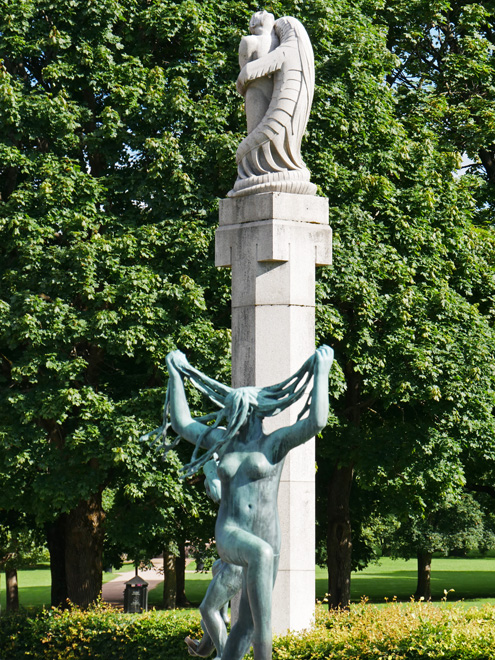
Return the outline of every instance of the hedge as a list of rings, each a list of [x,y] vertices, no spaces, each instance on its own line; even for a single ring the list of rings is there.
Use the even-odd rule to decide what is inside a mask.
[[[351,611],[331,614],[319,610],[314,628],[308,633],[275,638],[273,660],[339,660],[345,659],[374,660],[489,660],[495,657],[495,606],[467,609],[454,605],[436,606],[426,603],[392,603],[380,608],[364,604],[354,606]],[[186,635],[200,636],[199,614],[191,611],[151,612],[140,615],[127,615],[101,606],[85,612],[75,609],[66,611],[48,610],[36,616],[10,615],[0,618],[0,660],[17,660],[31,658],[50,660],[190,660],[183,640]]]
[[[55,660],[175,660],[189,657],[184,643],[185,635],[200,636],[199,614],[184,611],[162,612],[154,611],[139,615],[124,614],[104,606],[99,606],[85,612],[75,608],[64,611],[54,609],[46,610],[34,618],[27,615],[11,615],[0,618],[0,660],[32,659]]]

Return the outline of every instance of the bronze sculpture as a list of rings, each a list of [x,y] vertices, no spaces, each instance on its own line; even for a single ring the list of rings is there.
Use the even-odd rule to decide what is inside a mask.
[[[194,474],[217,454],[219,459],[217,471],[221,484],[221,497],[215,532],[217,551],[223,562],[242,567],[242,587],[238,620],[233,627],[224,647],[219,643],[223,660],[242,660],[252,643],[255,660],[268,660],[272,653],[271,611],[272,607],[272,591],[277,572],[280,548],[280,532],[277,505],[278,486],[285,456],[293,448],[305,442],[321,431],[326,424],[328,413],[328,375],[333,359],[333,349],[322,345],[293,376],[280,384],[265,388],[247,387],[234,389],[217,382],[192,367],[180,350],[167,355],[169,378],[164,414],[164,425],[146,437],[166,435],[169,414],[172,428],[181,437],[195,445],[192,460],[184,469],[186,475]],[[185,377],[220,407],[219,413],[197,420],[191,417],[184,386]],[[294,425],[265,434],[263,430],[263,418],[276,415],[306,395],[307,399]],[[213,616],[203,616],[211,640],[222,638],[223,631],[214,627],[224,625],[217,616],[221,603],[216,602]],[[307,386],[313,377],[313,389],[308,394]],[[210,427],[204,422],[215,420]]]
[[[242,585],[242,567],[224,562],[221,558],[214,562],[212,569],[213,578],[199,607],[202,617],[201,625],[204,635],[199,641],[186,636],[185,640],[190,655],[198,657],[208,657],[216,647],[218,657],[222,656],[227,641],[228,603],[240,590]],[[221,483],[218,477],[218,458],[216,455],[203,466],[205,477],[205,488],[208,495],[213,501],[219,503],[221,499]]]

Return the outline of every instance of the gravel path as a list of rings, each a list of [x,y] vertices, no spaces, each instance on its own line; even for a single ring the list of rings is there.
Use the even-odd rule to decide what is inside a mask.
[[[135,576],[135,568],[132,571],[120,572],[116,578],[104,584],[102,590],[102,600],[115,606],[123,607],[124,597],[125,583]],[[149,570],[141,569],[138,572],[139,576],[148,582],[148,592],[153,589],[159,584],[163,582],[163,574],[156,570],[163,565],[162,559],[153,559],[154,568]]]

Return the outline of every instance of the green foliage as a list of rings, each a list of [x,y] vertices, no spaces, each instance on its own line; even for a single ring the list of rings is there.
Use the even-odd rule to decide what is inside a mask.
[[[418,515],[415,510],[406,511],[403,506],[395,508],[392,502],[388,505],[381,503],[380,512],[371,517],[361,532],[369,544],[388,556],[408,558],[419,553],[442,553],[446,555],[452,552],[463,554],[481,548],[486,548],[486,537],[490,538],[489,520],[485,520],[481,506],[473,496],[464,493],[458,501],[448,503],[444,501],[430,505],[423,515]],[[387,509],[396,511],[396,515],[392,513],[386,514]]]
[[[179,546],[187,543],[201,549],[212,540],[217,506],[212,505],[205,492],[201,478],[190,481],[182,482],[179,470],[182,465],[175,454],[171,452],[163,461],[159,458],[151,465],[146,465],[146,472],[129,483],[116,482],[114,491],[107,490],[106,506],[107,518],[106,529],[107,535],[104,551],[105,563],[118,567],[122,562],[123,553],[136,560],[146,561],[159,554],[166,548],[175,555],[179,556]]]
[[[367,660],[386,658],[393,660],[414,660],[425,657],[434,659],[447,657],[462,660],[482,660],[492,655],[495,647],[494,607],[487,606],[481,610],[472,610],[465,612],[454,607],[443,608],[422,604],[411,604],[405,607],[397,604],[392,604],[380,609],[367,605],[356,606],[351,613],[341,612],[324,619],[320,618],[314,631],[302,636],[291,636],[279,639],[274,651],[274,658],[286,659],[307,658],[323,659],[352,658]]]
[[[100,606],[86,613],[73,609],[65,612],[46,610],[35,618],[24,616],[3,617],[0,621],[0,656],[8,660],[29,656],[47,660],[98,659],[125,660],[133,658],[140,660],[151,660],[155,658],[177,658],[184,654],[184,637],[189,634],[196,636],[200,635],[199,616],[179,611],[164,613],[151,612],[140,615],[125,615]]]
[[[493,3],[486,3],[486,11],[474,3],[354,2],[351,15],[344,2],[338,4],[339,18],[336,22],[331,5],[318,26],[325,46],[316,49],[318,86],[308,134],[308,161],[323,194],[329,197],[334,235],[334,266],[321,271],[317,287],[317,329],[319,340],[334,347],[338,371],[333,374],[333,416],[318,445],[319,507],[323,521],[318,536],[326,542],[328,482],[337,466],[353,466],[358,489],[350,498],[357,566],[370,559],[360,531],[375,506],[387,507],[387,499],[419,521],[440,503],[443,508],[458,502],[466,483],[487,485],[493,482],[494,333],[493,231],[489,224],[493,207],[493,195],[484,168],[474,166],[465,177],[457,173],[464,151],[473,156],[484,135],[486,148],[493,140],[490,126],[493,113],[493,34],[489,21]],[[466,34],[477,54],[466,67],[458,56],[462,49],[453,34]],[[487,87],[470,86],[477,66],[491,69]],[[461,70],[471,80],[462,88],[465,95],[464,116],[459,108]],[[466,28],[455,23],[469,13],[473,20]],[[466,138],[470,125],[479,137]],[[456,73],[448,68],[457,57]],[[421,39],[411,29],[413,23],[421,33]]]
[[[388,658],[392,660],[414,660],[425,657],[435,660],[446,657],[458,660],[484,660],[495,653],[495,611],[492,605],[480,609],[464,610],[451,606],[438,607],[422,603],[405,605],[391,604],[381,609],[368,605],[356,606],[352,612],[335,613],[331,617],[323,616],[320,610],[314,629],[304,634],[274,639],[273,657],[282,660],[311,658],[331,660],[344,657],[365,660]],[[139,615],[125,615],[98,608],[84,614],[77,610],[61,613],[54,610],[47,611],[34,619],[23,616],[12,616],[0,618],[0,653],[5,660],[32,657],[47,660],[91,659],[148,660],[187,658],[187,652],[183,640],[186,635],[200,636],[199,616],[184,612],[150,613]]]
[[[428,126],[416,126],[413,134],[396,116],[394,93],[380,80],[390,62],[382,54],[382,71],[360,75],[360,89],[344,77],[339,80],[340,96],[332,96],[333,105],[340,104],[342,117],[358,112],[353,134],[333,147],[333,157],[340,165],[338,180],[328,176],[326,192],[335,206],[331,215],[335,236],[335,266],[322,272],[317,291],[320,303],[319,332],[321,339],[333,345],[347,385],[347,394],[338,389],[334,410],[340,424],[326,435],[338,436],[325,453],[375,472],[378,454],[400,481],[417,485],[420,498],[422,488],[442,481],[442,489],[463,482],[458,458],[463,442],[491,431],[491,412],[493,405],[493,376],[490,357],[494,348],[492,303],[480,310],[477,286],[470,272],[483,272],[493,291],[493,275],[486,247],[472,226],[473,191],[470,181],[454,177],[456,154],[442,152],[437,139]],[[327,140],[337,129],[328,110],[323,124]],[[373,114],[358,107],[373,100],[375,105]],[[450,457],[439,465],[432,463],[431,456],[446,457]],[[367,132],[369,136],[364,143],[359,136]]]
[[[235,90],[238,42],[256,2],[90,0],[0,0],[0,507],[29,511],[41,524],[75,508],[79,501],[104,491],[110,540],[106,553],[114,559],[120,550],[143,558],[181,534],[211,537],[212,512],[199,483],[178,487],[176,477],[183,450],[161,462],[137,438],[158,424],[166,383],[165,354],[180,347],[197,367],[225,381],[229,376],[229,274],[212,266],[218,197],[224,197],[235,179],[235,149],[245,131],[241,100]],[[495,304],[492,176],[488,162],[495,140],[493,42],[494,3],[315,0],[310,3],[277,0],[264,7],[278,15],[295,15],[304,22],[314,45],[316,64],[315,98],[303,152],[320,194],[329,197],[335,238],[335,265],[320,272],[317,288],[317,339],[335,347],[330,424],[318,446],[320,498],[336,465],[354,465],[358,487],[353,511],[358,559],[368,560],[358,532],[374,504],[392,497],[421,518],[433,503],[454,505],[466,484],[483,489],[493,483]],[[476,161],[465,177],[456,175],[464,152]]]
[[[32,519],[21,513],[13,511],[8,512],[0,511],[0,569],[19,569],[26,566],[31,566],[47,558],[47,553],[40,530],[36,528]]]
[[[80,502],[109,487],[114,495],[106,523],[114,534],[124,527],[120,550],[138,551],[122,518],[135,525],[139,515],[142,521],[133,538],[146,529],[139,555],[156,553],[175,531],[166,519],[177,511],[187,511],[192,526],[206,521],[211,536],[211,511],[200,485],[176,486],[177,457],[163,463],[137,438],[158,423],[166,384],[165,354],[178,346],[203,370],[229,380],[228,275],[213,268],[213,236],[217,218],[217,199],[229,189],[234,172],[235,133],[241,116],[235,89],[225,81],[234,78],[235,48],[239,32],[225,16],[219,19],[218,3],[159,3],[109,2],[0,2],[0,82],[2,100],[0,154],[0,472],[2,483],[0,506],[32,512],[39,524],[72,510]]]

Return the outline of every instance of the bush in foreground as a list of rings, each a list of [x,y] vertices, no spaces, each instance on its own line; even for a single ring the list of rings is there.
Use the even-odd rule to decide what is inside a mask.
[[[32,658],[47,660],[175,660],[188,657],[184,641],[186,635],[200,636],[199,613],[186,611],[158,612],[153,611],[140,615],[130,615],[121,613],[104,606],[99,606],[85,612],[77,609],[62,611],[54,609],[46,610],[34,618],[26,615],[8,616],[0,619],[0,660],[14,660]]]
[[[437,606],[425,602],[408,604],[392,603],[382,608],[364,604],[353,607],[350,612],[342,612],[329,616],[320,611],[314,630],[302,636],[291,635],[277,640],[274,656],[277,660],[328,660],[356,659],[363,660],[415,660],[419,659],[488,660],[495,657],[495,607],[487,605],[480,609],[474,608],[468,610],[454,605]]]
[[[454,605],[439,607],[425,603],[413,603],[406,605],[393,603],[381,608],[363,604],[353,607],[351,611],[328,615],[320,610],[314,629],[305,634],[276,638],[274,645],[273,660],[339,660],[343,658],[365,660],[414,660],[418,659],[487,660],[495,657],[495,607],[487,605],[482,608],[466,610]],[[141,615],[125,615],[100,606],[88,612],[48,610],[33,618],[26,615],[8,616],[0,619],[0,659],[7,660],[34,658],[46,660],[172,660],[188,659],[188,655],[183,640],[186,635],[198,636],[200,632],[198,613],[185,611],[167,612],[151,612]]]

